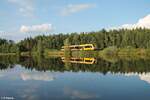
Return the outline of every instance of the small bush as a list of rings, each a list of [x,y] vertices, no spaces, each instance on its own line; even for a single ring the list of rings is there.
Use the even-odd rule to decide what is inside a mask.
[[[107,55],[117,55],[118,50],[117,47],[113,46],[109,47],[103,50],[102,53],[102,54]]]

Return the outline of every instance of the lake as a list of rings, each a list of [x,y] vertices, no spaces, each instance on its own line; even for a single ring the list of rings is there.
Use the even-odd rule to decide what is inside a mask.
[[[7,57],[0,57],[0,99],[3,100],[9,99],[20,100],[150,100],[150,59],[137,59],[133,60],[123,59],[125,60],[120,59],[113,61],[106,60],[99,58],[86,58],[88,63],[83,62],[83,59],[78,59],[74,62],[70,60],[68,61],[63,60],[60,58],[42,58],[34,57],[36,58],[26,57],[13,57],[15,56],[10,57],[6,56]],[[90,63],[93,59],[95,62]]]

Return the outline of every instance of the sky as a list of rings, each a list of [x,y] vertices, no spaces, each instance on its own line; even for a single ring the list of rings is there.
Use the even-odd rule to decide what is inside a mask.
[[[32,37],[43,34],[47,35],[52,34],[64,33],[79,32],[83,32],[98,31],[104,28],[107,29],[114,29],[125,28],[132,29],[137,27],[141,27],[150,28],[150,0],[0,0],[0,37],[2,38],[11,39],[17,41],[18,41],[25,38],[26,37],[32,36]]]

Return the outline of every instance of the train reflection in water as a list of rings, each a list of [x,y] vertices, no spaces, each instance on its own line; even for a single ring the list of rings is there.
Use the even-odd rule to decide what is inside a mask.
[[[72,58],[61,57],[61,58],[64,63],[67,62],[74,63],[87,64],[92,64],[96,63],[97,60],[94,58],[76,58],[70,57]]]

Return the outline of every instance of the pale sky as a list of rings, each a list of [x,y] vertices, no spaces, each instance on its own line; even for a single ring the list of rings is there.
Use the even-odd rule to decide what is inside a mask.
[[[123,27],[131,29],[132,28],[139,27],[143,27],[150,28],[150,0],[0,0],[0,37],[10,39],[17,41],[24,38],[28,36],[36,36],[40,34],[56,34],[60,33],[77,32],[82,32],[97,31],[102,29],[103,28],[109,29],[114,28],[123,28]]]

